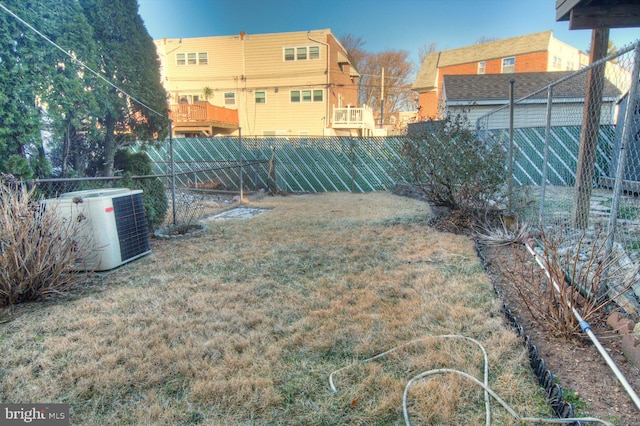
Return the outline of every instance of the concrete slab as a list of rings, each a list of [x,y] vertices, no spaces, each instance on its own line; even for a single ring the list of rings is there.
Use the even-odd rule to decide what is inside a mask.
[[[218,220],[231,219],[247,219],[252,218],[269,210],[267,209],[248,207],[237,207],[232,209],[219,213],[215,215],[204,218],[204,221]]]

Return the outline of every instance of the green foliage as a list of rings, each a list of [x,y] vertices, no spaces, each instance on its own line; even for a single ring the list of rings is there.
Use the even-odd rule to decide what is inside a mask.
[[[587,404],[579,398],[575,391],[564,388],[563,391],[563,396],[566,402],[571,403],[576,411],[581,411],[587,409]]]
[[[33,191],[29,192],[14,181],[7,180],[7,175],[3,175],[3,181],[0,185],[0,272],[0,307],[28,301],[42,299],[57,295],[67,290],[82,277],[73,269],[88,252],[88,243],[86,238],[78,238],[86,221],[79,215],[76,220],[59,220],[56,214],[54,205],[48,205],[46,209],[41,208]]]
[[[33,171],[29,162],[25,157],[18,155],[13,155],[8,156],[9,157],[4,164],[4,171],[17,177],[21,179],[30,179],[33,175]]]
[[[417,185],[430,202],[438,206],[445,206],[455,210],[466,210],[485,207],[488,198],[495,194],[500,186],[505,182],[506,172],[506,156],[504,150],[498,145],[489,146],[480,142],[471,128],[465,114],[457,114],[444,120],[430,122],[427,130],[417,137],[405,141],[400,151],[402,163],[398,165],[398,171],[404,180]]]
[[[97,54],[101,57],[100,67],[113,83],[133,97],[144,102],[152,111],[127,97],[110,87],[101,86],[100,107],[102,113],[100,117],[100,126],[105,132],[101,141],[103,162],[102,175],[111,176],[113,172],[115,155],[118,148],[125,146],[135,139],[146,140],[158,138],[162,139],[168,132],[166,93],[160,81],[159,61],[153,41],[147,31],[139,14],[137,0],[80,0],[80,5],[87,20],[93,31]]]
[[[116,169],[124,171],[123,179],[118,181],[118,186],[133,189],[143,189],[143,200],[145,211],[145,218],[150,229],[155,230],[163,223],[168,209],[168,201],[164,187],[161,181],[157,178],[133,179],[133,176],[143,176],[152,174],[152,164],[150,159],[144,152],[132,153],[126,150],[119,150],[115,156],[115,165]]]
[[[36,103],[37,94],[43,80],[41,67],[44,61],[41,45],[33,35],[25,32],[23,25],[6,13],[0,11],[0,72],[0,171],[8,172],[15,171],[25,176],[29,175],[28,168],[24,162],[18,160],[13,156],[19,156],[26,160],[28,154],[37,153],[37,146],[41,145],[39,129],[40,115]],[[29,2],[10,1],[7,5],[18,13],[35,13],[40,9],[38,5],[24,4]]]
[[[0,171],[18,171],[26,176],[27,169],[13,161],[9,170],[6,159],[17,154],[30,162],[34,177],[43,177],[51,173],[43,148],[42,133],[50,135],[47,145],[53,147],[48,153],[55,173],[64,176],[92,173],[112,176],[114,155],[117,149],[135,140],[162,139],[168,133],[166,94],[160,82],[159,65],[155,46],[140,17],[136,0],[91,0],[69,1],[47,0],[8,0],[2,3],[18,16],[30,23],[74,58],[66,55],[8,13],[0,12],[0,73]],[[144,107],[82,67],[81,62],[100,74],[107,80],[154,110]]]

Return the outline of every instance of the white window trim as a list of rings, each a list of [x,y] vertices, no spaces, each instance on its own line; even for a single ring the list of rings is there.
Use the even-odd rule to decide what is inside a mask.
[[[296,60],[296,48],[294,47],[285,46],[282,50],[283,57],[283,61],[286,62],[295,62]],[[288,49],[293,49],[293,59],[289,60],[286,59],[286,50]]]
[[[319,60],[321,55],[321,51],[320,46],[308,46],[308,60]],[[313,48],[317,49],[318,53],[318,54],[317,58],[312,58],[311,55],[311,48]]]
[[[282,50],[282,54],[283,62],[288,62],[307,61],[312,60],[310,61],[321,60],[321,50],[319,46],[311,45],[307,45],[305,46],[283,46]],[[305,59],[298,59],[298,49],[302,48],[306,49],[306,55]],[[293,49],[293,59],[289,60],[286,59],[286,49]],[[311,58],[311,51],[310,53],[311,48],[316,48],[318,51],[318,56],[315,58]]]
[[[501,72],[504,73],[505,73],[504,68],[505,70],[505,61],[512,59],[513,61],[513,66],[512,64],[513,69],[514,70],[507,73],[515,73],[516,60],[515,56],[510,56],[512,57],[506,57],[502,59],[501,66]],[[512,65],[508,66],[511,67],[511,66]]]
[[[325,93],[324,89],[298,89],[294,90],[289,90],[289,100],[291,104],[299,104],[306,103],[304,104],[315,103],[324,103]],[[311,96],[310,100],[303,100],[302,92],[309,91],[311,92]],[[322,95],[322,100],[314,100],[314,91],[321,91]],[[299,101],[292,101],[292,95],[295,91],[299,93]]]
[[[477,73],[480,74],[486,74],[486,61],[479,61],[478,64],[478,68]]]
[[[175,57],[176,59],[176,65],[181,66],[207,65],[209,64],[208,59],[208,52],[178,52]],[[189,63],[189,55],[195,55],[195,63]],[[201,62],[201,55],[205,55],[205,60]],[[182,57],[183,63],[180,63],[178,57]]]
[[[236,96],[235,92],[226,92],[223,94],[225,106],[226,105],[236,105]],[[227,101],[228,99],[232,99],[234,101],[231,103],[227,103]],[[228,98],[227,97],[228,94],[233,95],[232,97]]]
[[[254,93],[254,103],[257,105],[262,105],[267,103],[267,94],[266,90],[256,90]],[[264,102],[257,102],[257,97],[256,97],[258,93],[263,93],[264,95]]]

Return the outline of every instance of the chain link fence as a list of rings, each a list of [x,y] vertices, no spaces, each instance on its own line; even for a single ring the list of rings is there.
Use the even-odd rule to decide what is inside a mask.
[[[516,100],[479,118],[476,123],[479,138],[485,143],[501,143],[510,154],[509,168],[511,172],[508,194],[508,211],[550,233],[560,232],[568,245],[573,244],[585,235],[606,234],[608,252],[615,254],[638,267],[640,263],[640,94],[638,86],[640,64],[640,42],[619,51],[526,96]],[[514,74],[512,85],[518,85],[518,74]]]
[[[234,164],[219,164],[215,167],[204,167],[195,169],[189,166],[186,170],[181,170],[179,165],[175,166],[175,170],[180,170],[172,177],[171,173],[143,176],[86,177],[39,179],[24,182],[28,189],[33,189],[36,198],[41,199],[57,198],[64,193],[115,188],[142,189],[146,207],[148,224],[154,228],[171,224],[176,225],[194,222],[202,211],[202,204],[210,193],[235,193],[240,186],[240,179],[249,184],[242,187],[253,187],[251,177],[255,172],[253,163],[247,163],[242,165]],[[209,184],[211,174],[229,177],[230,187],[223,186],[218,183],[214,185]],[[166,214],[159,218],[160,211],[164,211],[163,205],[166,205]],[[247,176],[246,180],[241,175]],[[243,173],[239,171],[242,167]]]

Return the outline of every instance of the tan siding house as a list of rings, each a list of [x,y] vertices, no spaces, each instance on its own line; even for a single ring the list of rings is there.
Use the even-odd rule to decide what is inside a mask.
[[[162,80],[169,97],[170,110],[175,111],[191,110],[205,103],[218,108],[236,111],[238,121],[233,125],[223,125],[191,131],[190,122],[174,119],[175,136],[216,135],[224,134],[250,136],[274,136],[368,135],[368,129],[362,122],[333,120],[334,115],[348,106],[357,109],[358,73],[350,64],[345,50],[329,29],[315,31],[266,34],[241,34],[230,36],[155,40],[162,67]]]

